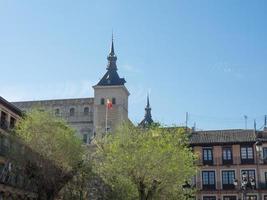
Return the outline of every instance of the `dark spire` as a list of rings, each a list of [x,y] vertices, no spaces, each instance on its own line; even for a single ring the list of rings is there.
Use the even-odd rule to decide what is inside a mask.
[[[112,40],[110,52],[107,58],[108,60],[107,70],[117,70],[116,62],[117,60],[117,55],[116,57],[114,49],[114,45],[113,32],[112,34]]]
[[[124,85],[126,82],[124,78],[120,78],[117,72],[117,64],[116,66],[117,57],[114,50],[114,45],[113,32],[112,34],[112,40],[111,45],[110,52],[107,58],[108,62],[107,67],[107,71],[103,77],[102,78],[97,85],[101,86],[116,85]]]
[[[147,97],[147,104],[145,110],[145,115],[144,119],[140,122],[139,126],[143,127],[144,128],[145,128],[152,124],[153,122],[151,111],[152,110],[150,106],[149,95]]]
[[[150,108],[149,95],[147,95],[147,107],[145,108]]]

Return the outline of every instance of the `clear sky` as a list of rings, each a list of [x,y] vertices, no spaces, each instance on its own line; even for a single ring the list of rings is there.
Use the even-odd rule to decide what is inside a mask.
[[[109,51],[112,29],[114,33],[115,49],[118,59],[119,74],[127,80],[126,85],[131,93],[129,105],[129,118],[137,124],[143,117],[147,91],[151,97],[153,119],[167,125],[175,124],[180,125],[184,124],[186,111],[189,113],[189,125],[192,126],[195,121],[198,129],[244,128],[244,115],[248,115],[248,127],[252,127],[255,118],[259,129],[263,124],[263,117],[267,112],[267,0],[250,0],[208,0],[185,1],[159,0],[141,1],[111,0],[56,0],[12,0],[8,1],[0,0],[0,67],[1,71],[0,86],[0,95],[10,101],[84,97],[93,97],[92,85],[96,84],[105,72],[107,62],[106,57]]]

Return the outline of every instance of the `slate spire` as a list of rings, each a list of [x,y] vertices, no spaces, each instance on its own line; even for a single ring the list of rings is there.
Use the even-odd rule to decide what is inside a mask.
[[[145,110],[145,114],[144,119],[140,122],[139,126],[145,128],[152,124],[153,122],[151,111],[152,110],[150,106],[149,94],[148,96],[147,94],[147,104]]]
[[[112,33],[112,38],[110,52],[107,57],[108,62],[107,67],[106,66],[107,71],[105,74],[98,83],[97,85],[100,86],[109,86],[120,85],[124,85],[126,82],[124,78],[120,78],[120,77],[117,72],[117,64],[116,66],[117,57],[115,53],[114,46],[114,42],[113,35]]]
[[[107,70],[117,70],[117,64],[116,66],[117,56],[115,54],[114,48],[114,44],[113,33],[112,35],[112,40],[110,52],[107,58],[108,61]]]

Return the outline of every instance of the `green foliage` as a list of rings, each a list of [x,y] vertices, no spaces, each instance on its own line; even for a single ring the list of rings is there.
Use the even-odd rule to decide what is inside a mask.
[[[61,119],[57,118],[48,112],[41,111],[37,110],[33,110],[23,118],[18,124],[15,131],[16,136],[20,138],[23,142],[35,152],[39,154],[43,157],[52,161],[59,167],[67,171],[71,171],[75,167],[81,162],[83,153],[83,148],[81,144],[81,140],[75,135],[75,131],[71,128],[63,121]]]
[[[89,184],[90,178],[91,180],[93,176],[90,162],[88,158],[85,158],[83,162],[80,166],[77,172],[72,179],[72,180],[67,183],[62,190],[60,195],[62,200],[71,200],[84,199],[88,199],[89,193],[90,192],[89,188]]]
[[[193,165],[195,157],[191,150],[187,145],[187,137],[183,129],[175,128],[164,129],[157,126],[144,130],[132,126],[124,125],[114,133],[96,140],[97,150],[94,156],[94,171],[102,177],[112,188],[114,192],[114,199],[184,199],[182,186],[185,182],[190,180],[197,170]]]

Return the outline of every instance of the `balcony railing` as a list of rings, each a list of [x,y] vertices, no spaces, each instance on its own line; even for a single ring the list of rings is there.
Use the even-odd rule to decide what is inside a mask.
[[[222,164],[225,165],[232,165],[233,163],[233,159],[230,159],[226,160],[222,159]]]
[[[206,184],[208,185],[203,184],[202,186],[202,190],[216,190],[216,185],[214,184]]]
[[[196,189],[201,190],[209,191],[218,190],[233,190],[237,191],[241,190],[241,186],[240,185],[236,186],[233,184],[223,184],[222,182],[218,181],[216,181],[216,186],[215,184],[211,184],[205,185],[200,181],[197,181],[196,184]],[[267,192],[267,183],[263,182],[257,182],[256,185],[256,187],[252,188],[249,184],[247,188],[248,191],[259,190],[266,190]]]
[[[241,157],[241,164],[254,164],[255,162],[255,160],[253,159],[242,159]]]
[[[209,161],[202,160],[202,158],[197,159],[195,162],[195,164],[199,166],[212,165],[216,166],[227,165],[244,165],[257,164],[257,162],[255,158],[253,159],[241,159],[241,157],[237,156],[239,157],[233,157],[233,159],[229,160],[223,160],[223,158],[221,157],[214,157],[213,160],[207,160]],[[267,159],[258,159],[258,164],[267,164]]]

